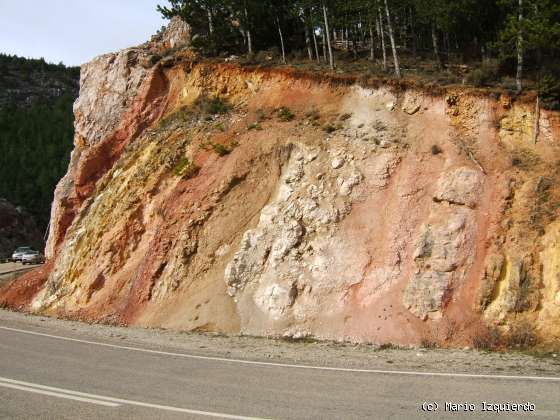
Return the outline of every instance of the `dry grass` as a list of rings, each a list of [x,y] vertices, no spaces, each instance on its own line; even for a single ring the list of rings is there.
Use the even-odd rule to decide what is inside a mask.
[[[502,335],[500,330],[496,327],[490,327],[486,329],[482,328],[478,330],[477,334],[472,338],[472,347],[478,350],[489,351],[498,349],[500,347],[502,340]]]
[[[426,349],[433,349],[438,348],[438,346],[437,342],[430,338],[427,338],[425,337],[421,339],[420,343],[420,347]]]
[[[539,341],[538,336],[535,331],[533,326],[528,321],[514,322],[511,329],[508,333],[503,333],[496,325],[478,329],[478,334],[473,337],[472,344],[475,349],[487,351],[491,351],[507,349],[512,350],[524,350],[531,349],[538,345]]]
[[[529,322],[523,321],[524,322],[517,323],[513,325],[512,329],[506,338],[506,346],[511,349],[528,349],[533,347],[538,344],[538,336],[537,336],[533,326]]]

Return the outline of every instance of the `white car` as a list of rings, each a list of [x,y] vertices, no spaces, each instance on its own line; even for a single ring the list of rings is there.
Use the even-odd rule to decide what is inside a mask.
[[[23,265],[30,264],[42,264],[46,261],[44,257],[40,252],[36,251],[31,251],[24,254],[23,255],[21,261]]]
[[[24,254],[30,252],[34,252],[32,248],[27,246],[23,247],[18,247],[14,252],[12,255],[11,260],[14,262],[22,261],[22,258]]]

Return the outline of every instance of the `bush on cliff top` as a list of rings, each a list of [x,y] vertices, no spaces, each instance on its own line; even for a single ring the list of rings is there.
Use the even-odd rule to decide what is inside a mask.
[[[209,100],[206,106],[206,110],[208,114],[216,115],[219,114],[226,114],[229,110],[230,106],[224,99],[218,96],[215,96]]]
[[[485,87],[490,86],[496,83],[499,79],[498,67],[497,63],[491,62],[489,63],[484,63],[478,68],[472,70],[467,76],[467,82],[477,87]]]
[[[544,76],[541,80],[539,84],[539,95],[541,96],[543,105],[546,108],[552,110],[560,110],[560,79],[549,74]]]

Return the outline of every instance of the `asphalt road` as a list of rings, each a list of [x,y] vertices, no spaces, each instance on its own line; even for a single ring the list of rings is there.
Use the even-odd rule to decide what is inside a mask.
[[[230,418],[343,419],[364,418],[385,419],[439,418],[466,419],[481,418],[558,419],[560,415],[560,378],[532,377],[462,376],[451,373],[440,376],[426,371],[411,373],[398,372],[398,365],[392,372],[297,366],[277,362],[271,363],[246,361],[177,353],[165,348],[149,349],[119,339],[94,341],[75,332],[71,336],[32,327],[0,318],[0,418],[5,419],[106,419],[171,419]],[[498,403],[527,402],[534,404],[535,412],[508,412],[497,414],[482,411],[482,401]],[[459,403],[467,401],[476,405],[474,412],[444,412],[444,401]],[[438,402],[438,412],[422,411],[424,402]]]
[[[24,269],[29,269],[35,267],[39,265],[24,265],[20,263],[14,263],[10,262],[8,263],[0,263],[0,275],[5,274],[12,272],[17,271]]]
[[[0,266],[0,288],[36,267],[39,265],[23,265],[20,263],[2,263]]]

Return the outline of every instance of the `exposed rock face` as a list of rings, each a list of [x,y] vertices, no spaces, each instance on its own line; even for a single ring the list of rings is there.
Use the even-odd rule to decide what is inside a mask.
[[[545,341],[560,339],[559,229],[560,195],[556,165],[560,157],[559,114],[541,111],[538,143],[533,143],[533,104],[514,103],[504,109],[500,102],[453,90],[445,97],[431,97],[413,89],[398,95],[389,89],[337,86],[278,70],[250,70],[231,65],[195,63],[180,55],[152,67],[144,66],[161,37],[146,46],[98,58],[83,69],[81,97],[76,106],[77,124],[76,146],[69,171],[57,190],[49,247],[51,261],[41,282],[33,278],[33,292],[23,293],[25,279],[0,293],[0,301],[9,304],[17,288],[19,296],[29,296],[27,308],[41,313],[129,324],[199,330],[415,344],[426,338],[451,345],[467,345],[486,326],[508,331],[525,322]],[[230,105],[228,113],[209,113],[209,99],[218,95]],[[283,121],[275,110],[287,106],[295,116],[294,121]]]
[[[74,106],[75,118],[75,148],[72,154],[68,172],[57,187],[51,217],[51,232],[46,249],[47,256],[52,257],[83,200],[91,194],[96,181],[112,166],[124,147],[152,122],[162,114],[166,93],[167,81],[160,66],[153,63],[159,54],[172,47],[188,46],[190,39],[190,28],[182,21],[174,19],[164,33],[156,40],[138,47],[126,49],[119,52],[103,55],[82,66],[80,80],[80,95]]]
[[[434,199],[438,201],[446,201],[451,204],[465,205],[471,208],[475,207],[481,194],[483,182],[483,175],[478,171],[468,168],[458,168],[452,172],[444,174],[439,180],[438,187]]]
[[[189,26],[182,20],[176,16],[171,19],[169,24],[165,32],[164,32],[162,41],[164,48],[178,48],[182,47],[189,46],[191,41],[191,30]]]
[[[42,236],[31,215],[23,209],[15,207],[5,199],[0,198],[0,258],[7,258],[13,253],[14,249],[20,246],[31,246],[37,249],[42,249],[43,241]]]

